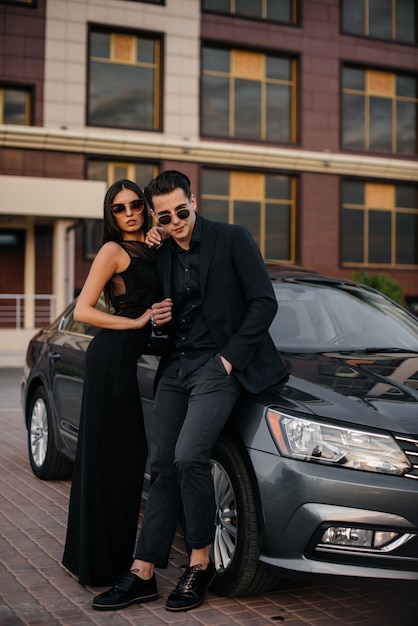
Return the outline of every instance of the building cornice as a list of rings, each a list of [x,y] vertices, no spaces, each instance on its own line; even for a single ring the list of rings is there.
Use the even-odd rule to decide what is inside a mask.
[[[252,145],[240,143],[182,139],[172,139],[163,134],[143,133],[92,128],[79,130],[59,129],[46,129],[42,127],[26,127],[6,125],[0,125],[0,147],[82,153],[81,154],[114,156],[120,159],[173,160],[206,164],[269,170],[285,170],[295,172],[307,172],[397,180],[418,181],[418,161],[393,157],[378,157],[328,151],[310,151],[297,148],[292,148]]]

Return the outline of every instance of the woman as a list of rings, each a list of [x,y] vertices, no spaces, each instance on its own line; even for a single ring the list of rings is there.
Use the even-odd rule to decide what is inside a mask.
[[[63,563],[68,570],[77,576],[80,585],[105,586],[113,583],[115,577],[131,566],[135,543],[146,458],[148,452],[136,373],[137,361],[149,339],[151,304],[158,299],[158,280],[154,261],[155,253],[144,242],[148,226],[148,217],[144,195],[136,184],[128,180],[119,180],[108,189],[104,201],[103,244],[95,258],[74,310],[74,319],[102,328],[90,343],[86,356],[86,366],[79,434],[70,499],[67,532]],[[113,307],[114,313],[95,308],[103,290],[107,304]]]

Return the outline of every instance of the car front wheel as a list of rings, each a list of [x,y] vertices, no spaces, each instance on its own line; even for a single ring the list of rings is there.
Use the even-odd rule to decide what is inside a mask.
[[[210,589],[222,596],[238,596],[264,593],[277,587],[278,579],[259,561],[260,547],[260,533],[253,487],[244,459],[238,447],[231,437],[222,435],[213,449],[212,458],[212,473],[217,511],[215,523],[216,527],[213,549],[213,557],[217,573],[216,578]]]
[[[28,426],[28,451],[30,463],[33,472],[39,479],[46,480],[63,480],[71,477],[72,471],[72,464],[66,459],[61,456],[55,446],[53,420],[50,406],[46,391],[43,387],[39,387],[34,393],[30,403]]]

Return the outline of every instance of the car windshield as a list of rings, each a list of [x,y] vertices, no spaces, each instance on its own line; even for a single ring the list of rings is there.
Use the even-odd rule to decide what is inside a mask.
[[[418,320],[380,294],[364,287],[337,282],[289,279],[288,281],[273,283],[279,307],[270,329],[275,345],[280,351],[311,352],[385,350],[418,351]]]

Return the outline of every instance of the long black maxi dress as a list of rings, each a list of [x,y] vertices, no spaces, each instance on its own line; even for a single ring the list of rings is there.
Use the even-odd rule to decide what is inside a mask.
[[[150,337],[150,326],[140,330],[100,330],[91,342],[86,354],[86,365],[78,442],[73,473],[63,565],[76,576],[81,585],[102,586],[112,585],[119,574],[131,566],[135,544],[146,460],[148,451],[137,379],[137,361]],[[112,303],[117,314],[132,318],[138,317],[158,299],[159,286],[155,263],[155,252],[140,242],[127,241],[119,243],[131,256],[131,263],[125,271],[112,277]]]

